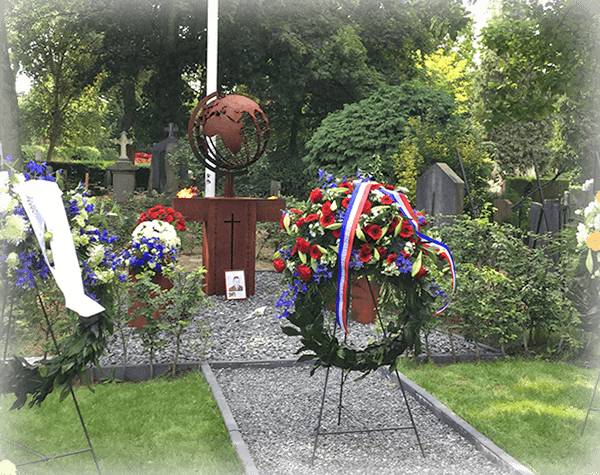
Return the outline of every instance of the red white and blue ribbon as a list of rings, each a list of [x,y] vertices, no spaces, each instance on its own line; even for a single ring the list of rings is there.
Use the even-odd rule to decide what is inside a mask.
[[[346,322],[348,286],[349,268],[353,243],[356,231],[361,214],[370,192],[375,183],[366,181],[363,181],[354,188],[351,198],[342,223],[338,255],[338,282],[336,308],[336,319],[339,326],[348,334]]]
[[[409,221],[415,230],[415,232],[422,242],[421,243],[424,248],[429,249],[435,252],[442,258],[448,262],[452,279],[452,293],[450,297],[440,309],[433,314],[438,315],[446,309],[451,301],[456,287],[456,275],[455,264],[451,253],[448,247],[442,243],[420,232],[420,223],[416,214],[412,208],[406,196],[403,192],[393,191],[382,188],[377,191],[379,191],[389,196],[393,202],[398,204],[401,212]]]
[[[336,319],[339,326],[348,334],[346,322],[349,268],[352,250],[352,245],[361,214],[370,192],[376,183],[364,181],[355,187],[342,223],[338,253],[338,282],[336,308]],[[389,196],[412,225],[424,248],[432,250],[449,263],[452,280],[452,294],[442,307],[434,315],[440,314],[447,308],[455,291],[456,281],[455,265],[449,249],[442,243],[431,238],[420,232],[420,223],[416,214],[404,193],[383,188],[378,188],[377,191]]]

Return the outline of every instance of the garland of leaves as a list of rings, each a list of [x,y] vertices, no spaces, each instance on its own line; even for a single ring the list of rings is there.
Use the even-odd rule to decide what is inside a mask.
[[[325,325],[327,317],[323,315],[323,310],[326,306],[321,294],[314,286],[299,296],[296,302],[296,309],[287,319],[293,326],[284,326],[281,331],[290,336],[300,336],[301,347],[296,353],[311,352],[300,357],[298,361],[315,360],[311,374],[318,368],[334,366],[349,371],[370,372],[382,366],[389,366],[392,372],[395,368],[399,357],[407,350],[412,348],[418,354],[421,350],[420,331],[424,324],[430,319],[432,314],[429,303],[434,300],[427,294],[423,295],[420,286],[406,278],[406,306],[400,313],[383,325],[384,336],[376,343],[371,343],[361,350],[341,342],[331,330],[330,325]]]

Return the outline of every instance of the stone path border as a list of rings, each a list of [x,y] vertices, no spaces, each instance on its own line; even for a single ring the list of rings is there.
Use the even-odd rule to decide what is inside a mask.
[[[260,368],[272,368],[311,364],[311,361],[299,363],[294,359],[275,359],[273,360],[258,360],[208,361],[178,364],[177,369],[183,371],[201,367],[207,381],[211,387],[211,391],[218,405],[231,439],[247,475],[261,475],[242,436],[239,428],[213,372],[213,369]],[[534,475],[534,473],[503,450],[465,421],[425,390],[404,375],[401,378],[404,389],[420,404],[429,410],[445,423],[451,427],[467,440],[473,443],[484,456],[512,475]],[[128,380],[141,380],[149,378],[149,365],[127,366],[126,375]],[[122,379],[122,367],[103,367],[104,375],[94,367],[94,379],[111,376]],[[166,364],[155,365],[154,372],[156,376],[169,370],[170,366]],[[397,384],[397,378],[395,374],[390,374],[386,368],[379,368],[380,372]]]

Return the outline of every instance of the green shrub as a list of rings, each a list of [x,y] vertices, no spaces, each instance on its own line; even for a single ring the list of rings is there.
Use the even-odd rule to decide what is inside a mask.
[[[457,217],[453,224],[438,228],[441,239],[451,250],[455,260],[457,272],[457,288],[455,299],[446,312],[445,319],[454,322],[457,331],[469,339],[476,339],[498,346],[506,353],[527,355],[533,353],[549,356],[572,355],[580,350],[584,336],[580,328],[579,314],[567,297],[568,276],[559,271],[543,249],[531,249],[523,242],[526,235],[511,225],[499,225],[488,220],[489,213],[478,219]]]

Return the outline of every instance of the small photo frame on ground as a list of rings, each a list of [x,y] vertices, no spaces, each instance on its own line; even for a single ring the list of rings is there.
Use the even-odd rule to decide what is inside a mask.
[[[226,296],[227,300],[238,299],[246,299],[246,284],[244,270],[230,270],[225,272],[225,282]]]

